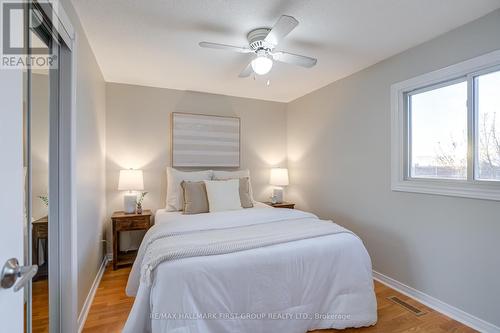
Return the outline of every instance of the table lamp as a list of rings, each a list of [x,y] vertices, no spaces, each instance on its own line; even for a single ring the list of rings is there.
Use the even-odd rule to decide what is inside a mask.
[[[136,206],[137,194],[133,191],[140,191],[144,190],[143,179],[143,171],[141,170],[127,169],[129,170],[120,170],[119,179],[118,190],[123,191],[129,191],[124,196],[124,212],[130,214],[135,212]]]
[[[283,187],[289,185],[288,169],[284,168],[272,168],[270,175],[270,184],[276,186],[273,191],[273,199],[274,203],[283,203]]]

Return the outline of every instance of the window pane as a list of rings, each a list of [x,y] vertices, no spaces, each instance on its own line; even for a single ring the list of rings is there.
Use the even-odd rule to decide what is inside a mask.
[[[478,121],[477,125],[478,131],[478,137],[477,166],[476,175],[478,179],[491,180],[500,180],[500,71],[476,77],[475,82],[478,111]]]
[[[462,82],[412,95],[409,100],[411,111],[410,117],[411,149],[410,160],[411,164],[410,177],[422,178],[467,179],[467,81]]]

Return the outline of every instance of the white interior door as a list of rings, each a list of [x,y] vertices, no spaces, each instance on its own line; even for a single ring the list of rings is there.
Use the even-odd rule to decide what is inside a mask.
[[[4,266],[8,259],[16,257],[19,261],[20,265],[24,265],[23,236],[24,214],[24,204],[23,145],[23,74],[21,69],[0,69],[0,152],[2,156],[0,160],[0,209],[1,213],[0,232],[0,267]],[[16,293],[12,287],[8,289],[0,288],[0,331],[17,333],[23,332],[23,288]]]

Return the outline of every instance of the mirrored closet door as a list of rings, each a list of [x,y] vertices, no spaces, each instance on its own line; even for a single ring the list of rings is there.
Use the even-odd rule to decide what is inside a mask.
[[[30,207],[29,211],[30,219],[27,223],[27,228],[31,233],[26,242],[31,256],[31,265],[38,265],[38,273],[33,277],[31,297],[31,324],[32,332],[48,332],[49,326],[49,238],[49,156],[50,100],[51,91],[50,86],[51,69],[47,66],[40,66],[29,71],[27,80],[29,95],[29,110],[27,122],[29,126],[27,163],[30,167],[30,188],[27,192],[29,196],[26,201]],[[37,49],[44,50],[48,55],[51,51],[49,42],[41,32],[30,28],[29,36],[31,45],[36,45]]]
[[[76,259],[76,254],[73,228],[72,165],[74,94],[73,72],[74,64],[72,49],[76,36],[69,19],[57,1],[28,1],[2,3],[3,37],[8,36],[3,42],[2,57],[8,56],[9,61],[3,61],[0,70],[0,92],[2,107],[0,114],[0,144],[3,155],[0,171],[2,178],[2,212],[4,216],[0,238],[1,279],[0,288],[0,310],[1,332],[77,332],[77,320]]]
[[[58,301],[60,297],[58,252],[59,252],[58,204],[59,200],[58,191],[59,170],[58,166],[59,134],[59,119],[61,111],[59,84],[60,80],[59,53],[61,42],[54,32],[49,18],[35,3],[31,3],[27,12],[28,31],[26,32],[29,54],[38,59],[52,59],[52,62],[38,61],[24,71],[24,122],[25,126],[24,145],[25,189],[25,266],[36,265],[38,269],[29,288],[25,288],[25,332],[57,332],[59,325],[59,316]]]

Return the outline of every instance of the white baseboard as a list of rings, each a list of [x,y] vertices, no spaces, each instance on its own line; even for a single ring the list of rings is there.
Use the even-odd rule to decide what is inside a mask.
[[[435,298],[380,273],[376,271],[373,271],[373,278],[377,281],[407,296],[412,298],[428,307],[433,309],[480,332],[489,333],[500,333],[500,327],[485,321],[457,308]]]
[[[78,333],[81,333],[85,324],[88,314],[95,296],[96,292],[101,280],[106,268],[106,266],[109,260],[107,254],[103,259],[100,267],[91,287],[79,316],[78,317]]]

